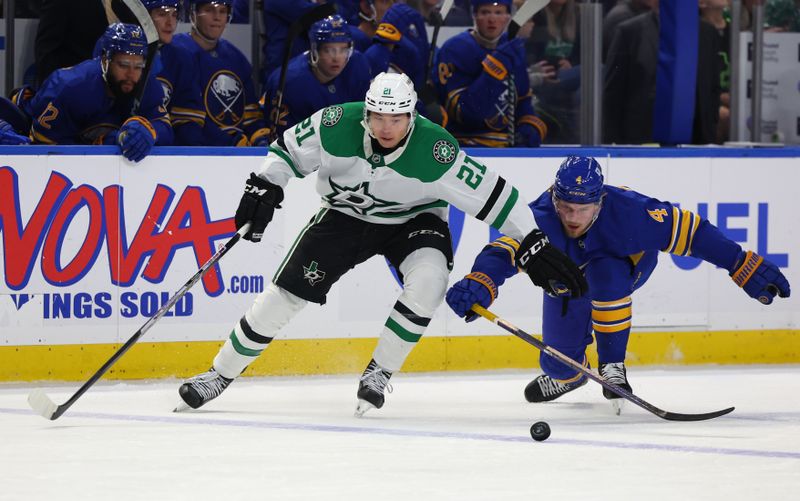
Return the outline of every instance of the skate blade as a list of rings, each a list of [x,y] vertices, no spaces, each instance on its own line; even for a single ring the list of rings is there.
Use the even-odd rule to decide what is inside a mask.
[[[180,400],[178,404],[177,404],[173,410],[173,412],[177,413],[182,412],[189,410],[192,408],[181,399]]]
[[[611,402],[612,409],[615,415],[619,416],[625,404],[625,400],[621,398],[617,398],[619,399],[612,399]]]
[[[360,418],[370,409],[374,408],[374,405],[364,400],[359,400],[356,409],[353,416]]]

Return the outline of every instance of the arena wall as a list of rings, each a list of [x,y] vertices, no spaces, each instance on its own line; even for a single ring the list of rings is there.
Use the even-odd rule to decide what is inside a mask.
[[[89,376],[161,306],[234,231],[233,215],[247,174],[259,168],[263,158],[257,149],[160,148],[140,164],[129,164],[110,147],[35,147],[0,147],[0,277],[0,381],[81,380]],[[793,207],[800,179],[800,149],[644,148],[574,149],[544,148],[536,150],[472,150],[473,154],[515,184],[531,200],[548,187],[563,156],[577,153],[595,155],[604,167],[608,184],[625,186],[703,214],[731,238],[777,263],[795,286],[800,282],[798,212]],[[749,298],[731,282],[725,271],[697,260],[663,254],[651,280],[634,295],[634,318],[628,358],[630,365],[799,363],[800,359],[799,294],[766,307]],[[258,291],[263,290],[297,234],[320,204],[311,179],[291,181],[284,204],[259,245],[241,242],[108,373],[111,379],[182,377],[207,369],[215,352]],[[325,306],[308,305],[246,374],[269,375],[360,372],[369,358],[378,334],[401,288],[383,258],[374,258],[340,280]],[[407,372],[538,367],[538,351],[482,319],[467,325],[442,306],[404,368]],[[534,334],[541,331],[541,292],[520,275],[504,285],[492,311]],[[497,233],[452,208],[451,225],[456,249],[451,284],[468,272],[476,253]],[[110,245],[124,248],[119,262],[109,262]]]

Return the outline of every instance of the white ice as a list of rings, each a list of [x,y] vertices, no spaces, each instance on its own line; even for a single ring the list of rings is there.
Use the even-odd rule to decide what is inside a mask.
[[[707,422],[667,422],[629,403],[617,417],[594,381],[551,404],[527,404],[521,392],[532,375],[523,371],[470,373],[396,374],[385,406],[358,419],[353,416],[357,376],[248,378],[237,380],[222,396],[196,412],[176,414],[171,411],[176,402],[178,381],[124,383],[102,382],[92,388],[57,421],[48,421],[30,411],[25,400],[33,385],[0,384],[0,500],[243,500],[247,499],[452,500],[780,500],[797,499],[800,483],[800,365],[651,369],[631,367],[628,374],[636,394],[664,410],[701,413],[736,405],[734,413]],[[61,404],[76,391],[80,383],[43,386],[51,398]],[[531,440],[528,428],[540,419],[549,422],[553,434],[545,443]]]

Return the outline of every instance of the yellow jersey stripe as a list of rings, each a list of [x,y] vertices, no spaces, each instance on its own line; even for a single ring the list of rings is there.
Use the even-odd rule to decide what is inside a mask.
[[[617,300],[609,301],[592,301],[593,308],[598,309],[617,309],[621,307],[628,306],[632,304],[631,298],[632,297],[628,296]]]
[[[632,313],[632,308],[630,306],[614,310],[592,310],[592,321],[599,323],[617,323],[626,320],[630,320]]]

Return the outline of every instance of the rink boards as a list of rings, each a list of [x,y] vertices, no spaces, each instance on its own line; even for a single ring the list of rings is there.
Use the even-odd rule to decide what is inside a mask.
[[[0,381],[49,379],[81,380],[94,371],[125,341],[234,233],[233,214],[248,172],[258,170],[263,158],[250,149],[205,149],[165,148],[136,166],[114,155],[112,148],[5,148],[0,168]],[[800,150],[596,149],[583,151],[600,159],[609,184],[622,185],[702,214],[731,238],[777,263],[793,284],[800,283],[796,256],[800,241],[795,197],[800,179]],[[650,281],[634,295],[633,331],[627,360],[632,364],[783,363],[800,361],[797,295],[766,307],[749,298],[731,282],[725,271],[693,259],[663,255]],[[291,181],[284,202],[259,245],[241,242],[109,372],[112,379],[182,376],[207,368],[221,342],[258,292],[268,284],[294,238],[320,205],[313,178]],[[308,305],[278,337],[265,355],[247,369],[251,374],[295,374],[359,372],[365,364],[401,287],[382,258],[374,258],[344,277],[333,289],[325,306]],[[467,325],[442,306],[403,369],[413,371],[489,369],[538,366],[536,350],[481,319]],[[475,155],[533,199],[548,187],[562,157],[577,150],[549,149],[534,151],[474,150]],[[492,310],[533,334],[541,331],[541,293],[522,275],[507,282]],[[477,252],[497,234],[483,224],[451,208],[450,223],[456,250],[451,283],[467,273]]]

